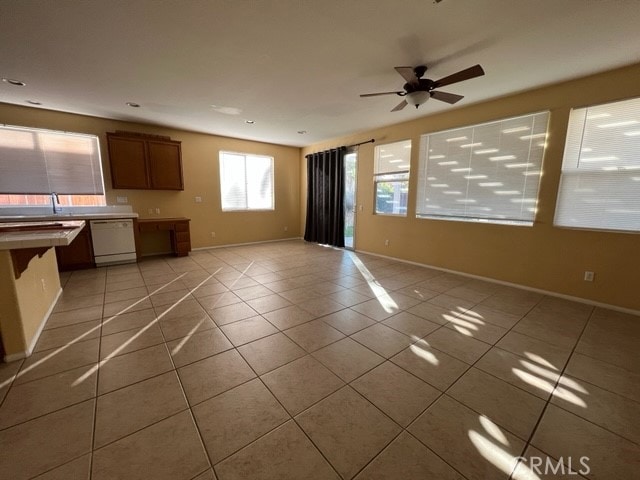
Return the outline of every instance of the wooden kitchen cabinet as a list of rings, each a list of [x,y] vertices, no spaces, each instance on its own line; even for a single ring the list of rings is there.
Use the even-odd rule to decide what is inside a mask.
[[[58,266],[58,271],[65,271],[95,267],[93,248],[90,228],[88,222],[78,234],[74,240],[67,246],[59,246],[55,248]]]
[[[139,189],[184,190],[182,169],[181,150],[181,142],[172,140],[168,137],[155,135],[140,134],[131,132],[116,131],[115,133],[108,132],[107,136],[113,189]]]

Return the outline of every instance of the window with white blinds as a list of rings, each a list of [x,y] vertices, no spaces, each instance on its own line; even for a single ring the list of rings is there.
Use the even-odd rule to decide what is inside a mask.
[[[274,210],[274,190],[273,157],[227,152],[220,152],[220,174],[222,211],[254,210]]]
[[[408,189],[410,169],[411,147],[411,140],[397,142],[376,146],[374,150],[375,161],[374,166],[375,208],[375,214],[382,214],[406,216],[407,212]]]
[[[421,147],[416,212],[418,218],[424,218],[510,224],[532,226],[535,219],[544,150],[546,142],[549,111],[424,135],[421,138]]]
[[[640,231],[640,98],[571,110],[563,161],[554,224],[558,226],[621,231]]]
[[[67,195],[104,195],[104,190],[98,136],[21,127],[0,125],[0,194],[44,194],[55,193]]]

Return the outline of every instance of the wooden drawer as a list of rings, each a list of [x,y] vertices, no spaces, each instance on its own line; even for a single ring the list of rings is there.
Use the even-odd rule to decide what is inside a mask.
[[[175,225],[174,223],[164,222],[160,222],[162,223],[158,223],[158,230],[168,231],[173,230],[175,229]]]
[[[184,232],[176,231],[175,235],[176,237],[176,242],[180,243],[181,242],[190,242],[190,235],[188,231]]]
[[[175,225],[175,230],[178,232],[189,232],[189,223],[187,222],[177,222]]]

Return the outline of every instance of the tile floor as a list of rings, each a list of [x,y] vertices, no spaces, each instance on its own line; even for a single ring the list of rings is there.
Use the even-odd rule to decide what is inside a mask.
[[[594,479],[637,478],[640,465],[640,318],[389,260],[292,241],[195,252],[187,258],[154,258],[141,263],[63,274],[64,291],[30,359],[0,366],[0,479],[221,479],[494,479],[583,478],[568,469]],[[538,461],[551,464],[557,474],[545,475]]]

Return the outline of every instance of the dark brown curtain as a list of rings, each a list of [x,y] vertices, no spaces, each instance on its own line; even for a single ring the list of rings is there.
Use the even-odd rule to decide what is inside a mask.
[[[346,146],[321,152],[307,155],[307,179],[308,183],[307,196],[307,208],[306,225],[304,239],[308,241],[340,247],[344,247],[344,158],[346,151]]]

